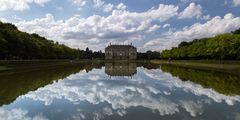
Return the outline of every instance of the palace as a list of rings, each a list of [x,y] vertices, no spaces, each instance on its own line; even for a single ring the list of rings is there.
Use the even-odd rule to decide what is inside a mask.
[[[112,45],[110,44],[109,46],[105,48],[105,59],[110,60],[114,59],[115,60],[133,60],[137,58],[137,51],[136,47],[135,47],[131,45]]]

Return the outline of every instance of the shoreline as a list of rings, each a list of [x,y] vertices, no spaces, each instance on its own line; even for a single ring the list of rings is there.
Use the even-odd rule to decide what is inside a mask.
[[[151,60],[150,62],[153,64],[162,65],[166,65],[182,67],[194,69],[205,70],[215,71],[227,73],[233,74],[240,75],[240,61],[224,60],[191,60],[175,60],[169,63],[168,62],[167,60]]]
[[[35,68],[35,69],[44,67],[63,66],[77,66],[90,63],[95,64],[102,64],[110,62],[117,63],[127,63],[131,62],[140,63],[148,63],[158,65],[165,65],[176,66],[194,69],[205,70],[215,71],[229,73],[233,74],[240,75],[240,61],[230,60],[174,60],[171,62],[169,64],[167,60],[104,60],[96,59],[94,60],[0,60],[0,71],[6,71],[13,70],[19,68]]]

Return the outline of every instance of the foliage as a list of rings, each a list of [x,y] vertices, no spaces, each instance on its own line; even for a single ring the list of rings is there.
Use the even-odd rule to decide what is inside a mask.
[[[96,56],[100,58],[104,58],[104,54],[101,51],[93,53],[91,50],[85,51],[68,47],[66,45],[60,44],[57,42],[52,41],[40,36],[36,34],[31,34],[19,31],[16,26],[13,25],[9,23],[4,23],[0,22],[0,59],[5,60],[12,60],[33,59],[92,59],[95,54]]]
[[[162,51],[160,56],[161,56],[162,59],[172,58],[175,59],[220,59],[220,60],[224,59],[239,60],[240,58],[240,34],[233,34],[227,33],[229,34],[222,34],[212,38],[205,38],[197,40],[195,40],[191,42],[183,42],[179,44],[179,46],[170,50],[166,50]]]
[[[160,52],[154,51],[148,51],[144,53],[138,52],[137,55],[137,59],[144,60],[149,60],[156,59],[160,59]]]
[[[240,34],[240,28],[232,32],[232,34]]]

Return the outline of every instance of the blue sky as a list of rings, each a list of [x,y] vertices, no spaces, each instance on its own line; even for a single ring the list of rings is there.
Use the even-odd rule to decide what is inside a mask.
[[[4,22],[9,22],[15,24],[20,30],[32,33],[36,33],[46,37],[47,38],[67,45],[71,47],[83,49],[87,47],[94,50],[103,50],[110,42],[113,44],[128,44],[133,43],[133,45],[137,46],[139,51],[156,50],[160,51],[166,49],[176,46],[182,41],[189,41],[200,38],[216,36],[215,35],[232,31],[240,27],[240,0],[0,0],[0,20]]]

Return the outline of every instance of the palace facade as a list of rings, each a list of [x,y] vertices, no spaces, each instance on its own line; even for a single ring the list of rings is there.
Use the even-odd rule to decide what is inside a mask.
[[[111,45],[111,44],[105,48],[105,59],[110,60],[132,60],[137,59],[137,48],[131,45]]]

